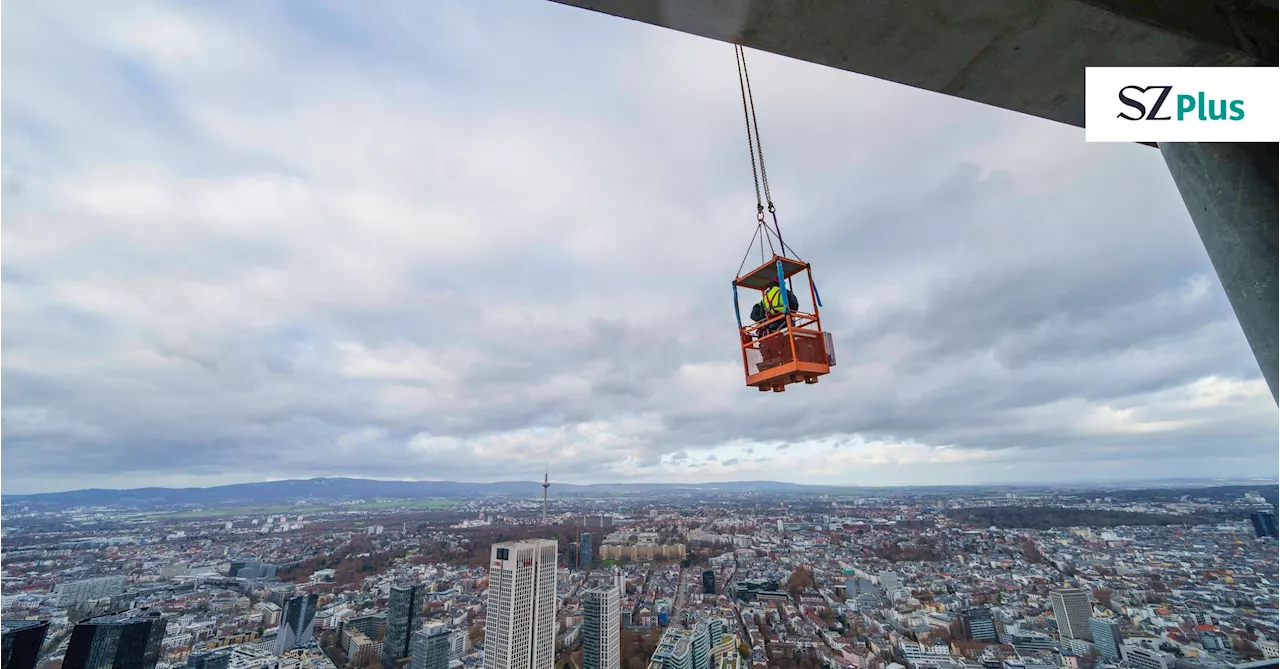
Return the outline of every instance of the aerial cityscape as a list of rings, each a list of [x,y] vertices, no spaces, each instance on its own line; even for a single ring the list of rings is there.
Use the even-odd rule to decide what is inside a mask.
[[[1273,85],[1277,80],[1277,0],[241,0],[11,0],[4,4],[2,370],[0,522],[0,669],[1280,669],[1280,363],[1277,359],[1277,183]]]
[[[408,499],[350,497],[367,482],[334,480],[267,484],[283,501],[305,484],[308,494],[285,503],[238,506],[233,498],[201,504],[168,500],[185,492],[117,491],[123,501],[87,506],[73,493],[5,497],[3,511],[3,632],[5,669],[167,669],[766,669],[1227,669],[1275,659],[1278,637],[1276,485],[1166,485],[1138,488],[829,488],[759,484],[755,493],[714,486],[654,485],[624,493],[555,496],[556,483],[545,474],[542,481],[508,484],[514,492]]]

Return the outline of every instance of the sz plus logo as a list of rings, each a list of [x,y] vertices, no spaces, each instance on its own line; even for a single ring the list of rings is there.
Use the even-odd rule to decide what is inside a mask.
[[[1273,122],[1280,114],[1280,67],[1128,68],[1085,68],[1084,130],[1086,142],[1273,142],[1280,138],[1280,126]]]
[[[1129,121],[1167,121],[1171,120],[1226,121],[1242,121],[1245,117],[1244,101],[1240,99],[1216,99],[1206,96],[1205,91],[1197,91],[1194,95],[1186,93],[1173,94],[1174,87],[1169,85],[1155,85],[1142,87],[1128,84],[1118,91],[1119,102],[1126,108],[1119,112],[1118,117]]]

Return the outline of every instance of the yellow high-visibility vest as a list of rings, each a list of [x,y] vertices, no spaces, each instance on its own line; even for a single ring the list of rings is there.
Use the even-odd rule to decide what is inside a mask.
[[[764,294],[764,298],[763,303],[769,316],[773,316],[784,312],[783,297],[781,289],[775,286],[768,289]]]

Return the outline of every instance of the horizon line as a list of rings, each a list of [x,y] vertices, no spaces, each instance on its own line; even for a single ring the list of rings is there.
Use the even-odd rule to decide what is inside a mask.
[[[1185,478],[1173,477],[1158,479],[1120,479],[1106,480],[991,482],[957,483],[802,483],[788,481],[757,479],[692,482],[666,482],[656,481],[579,483],[557,482],[556,486],[588,487],[649,485],[671,487],[701,487],[731,484],[749,484],[753,483],[797,486],[805,488],[889,489],[898,488],[966,488],[979,487],[1000,488],[1112,486],[1189,483],[1219,483],[1223,485],[1251,485],[1280,484],[1280,477],[1191,477]],[[341,480],[380,483],[483,485],[504,485],[525,484],[541,486],[542,481],[528,480],[465,481],[438,479],[390,479],[344,476],[315,476],[306,478],[269,479],[202,486],[170,487],[166,486],[152,486],[128,488],[85,488],[26,493],[0,494],[0,498],[11,498],[91,492],[117,492],[122,493],[145,490],[170,490],[174,491],[207,490],[236,486],[331,480]]]

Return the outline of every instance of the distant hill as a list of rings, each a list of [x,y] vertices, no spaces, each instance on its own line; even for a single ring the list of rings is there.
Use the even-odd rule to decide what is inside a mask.
[[[495,495],[527,497],[541,496],[541,481],[520,481],[485,483],[438,481],[410,482],[347,478],[316,478],[311,479],[238,484],[199,488],[91,489],[63,492],[3,496],[3,505],[20,505],[47,511],[87,506],[154,508],[192,505],[206,507],[290,504],[295,503],[330,503],[361,499],[414,499],[433,498],[462,499]],[[656,493],[772,493],[819,491],[820,487],[788,483],[760,481],[695,484],[654,484],[650,483],[581,485],[553,483],[552,492],[559,497],[580,497]]]
[[[303,504],[323,504],[362,499],[423,499],[430,498],[463,499],[490,496],[535,498],[541,495],[540,481],[518,481],[483,483],[443,481],[392,481],[349,478],[315,478],[192,488],[93,489],[23,495],[4,495],[0,500],[5,506],[20,505],[36,511],[52,511],[85,506],[146,509],[184,507],[223,507]],[[877,496],[910,494],[943,497],[956,495],[999,494],[1009,491],[1082,490],[1081,486],[921,486],[879,487],[809,485],[768,481],[742,481],[692,484],[662,483],[614,483],[583,485],[552,483],[551,493],[558,498],[583,498],[658,494],[674,496],[687,494],[708,495],[815,495],[819,494]],[[1134,484],[1118,490],[1114,484],[1106,486],[1107,494],[1122,499],[1175,499],[1182,494],[1216,497],[1237,497],[1253,489],[1274,502],[1278,490],[1275,482],[1223,485],[1220,480],[1198,486],[1180,481],[1178,487],[1156,484]]]

